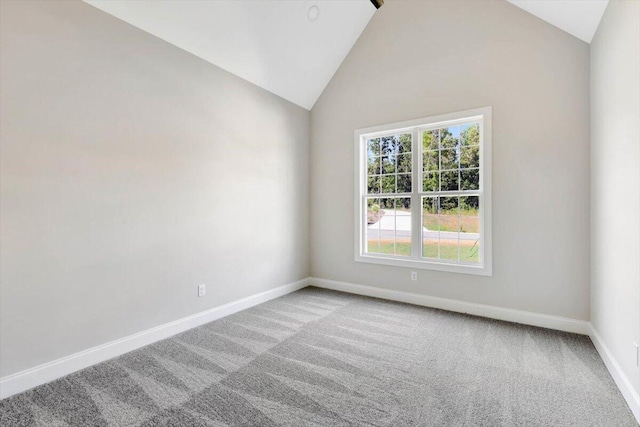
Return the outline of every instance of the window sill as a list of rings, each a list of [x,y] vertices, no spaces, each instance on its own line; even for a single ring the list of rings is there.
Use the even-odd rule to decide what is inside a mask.
[[[370,255],[355,255],[355,261],[357,262],[408,268],[449,272],[462,274],[486,276],[492,276],[492,270],[490,265],[486,266],[480,265],[465,265],[426,260],[407,259],[405,258]]]

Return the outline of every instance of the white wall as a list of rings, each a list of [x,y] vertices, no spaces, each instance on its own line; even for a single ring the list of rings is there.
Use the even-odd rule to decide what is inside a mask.
[[[591,172],[591,322],[633,386],[636,394],[640,394],[640,371],[636,364],[634,342],[640,343],[640,94],[640,2],[611,0],[607,8],[591,45]]]
[[[308,112],[82,2],[11,2],[1,1],[0,50],[1,133],[0,372],[2,376],[308,276],[308,158],[309,116]],[[207,297],[196,298],[196,284],[208,284]]]
[[[311,112],[311,276],[585,320],[589,320],[589,46],[507,2],[473,1],[389,1],[377,12]],[[418,282],[411,282],[409,269],[354,263],[353,212],[354,129],[491,105],[493,112],[493,278],[420,270]]]

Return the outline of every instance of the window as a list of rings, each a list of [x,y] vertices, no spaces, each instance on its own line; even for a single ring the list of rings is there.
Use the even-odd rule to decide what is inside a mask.
[[[355,131],[356,149],[356,261],[405,267],[429,269],[491,276],[491,107],[364,129]]]

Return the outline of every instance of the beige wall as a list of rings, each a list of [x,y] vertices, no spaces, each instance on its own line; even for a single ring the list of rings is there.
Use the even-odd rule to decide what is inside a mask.
[[[636,393],[640,393],[640,371],[636,364],[634,342],[640,343],[640,91],[640,2],[611,0],[607,8],[591,45],[591,239],[591,323],[621,367],[625,375],[632,383]]]
[[[0,377],[308,276],[308,112],[82,2],[1,2],[1,87],[1,200]],[[207,296],[196,298],[196,284],[207,283]]]
[[[317,277],[585,320],[589,318],[589,45],[504,1],[388,1],[375,15],[312,110],[311,121],[311,272]],[[410,281],[410,269],[354,263],[353,180],[354,160],[353,133],[355,129],[485,106],[493,106],[493,278],[420,270],[418,282]]]
[[[589,314],[589,46],[506,2],[474,1],[389,1],[378,11],[310,113],[85,4],[77,2],[0,2],[0,175],[0,377],[307,276],[313,276],[586,320]],[[353,129],[489,105],[493,106],[493,278],[420,270],[418,283],[410,281],[409,269],[354,263],[353,258]],[[594,320],[604,338],[625,353],[633,328],[616,342],[619,323],[635,316],[603,320],[621,297],[598,286],[617,264],[594,264]],[[592,90],[604,99],[611,74],[600,39],[621,37],[608,23],[594,40],[592,74],[602,67],[603,78],[592,78]],[[633,163],[633,155],[606,161],[617,152],[602,149],[614,140],[597,140],[598,121],[594,121],[594,165],[604,170],[621,161]],[[605,221],[597,218],[597,209],[607,207],[604,186],[594,186],[594,235],[602,239]],[[207,297],[197,299],[195,285],[207,283]],[[615,117],[612,105],[601,117]],[[592,102],[592,114],[605,106]],[[603,180],[619,178],[600,171]],[[309,125],[313,144],[309,154]]]

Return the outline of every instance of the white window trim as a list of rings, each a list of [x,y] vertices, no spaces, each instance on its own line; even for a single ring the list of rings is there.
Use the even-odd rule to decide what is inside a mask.
[[[492,270],[491,169],[492,107],[480,108],[355,130],[354,133],[356,166],[354,170],[354,204],[355,230],[354,234],[355,248],[355,261],[360,262],[418,269],[422,269],[487,276],[492,276]],[[441,260],[426,259],[421,257],[422,236],[416,239],[416,231],[412,231],[412,258],[384,254],[370,254],[365,252],[366,223],[364,219],[366,187],[366,175],[364,171],[366,154],[365,143],[368,138],[403,132],[412,132],[412,181],[411,206],[421,205],[421,193],[422,145],[419,138],[420,132],[426,129],[459,124],[472,120],[481,121],[480,148],[480,189],[481,199],[479,215],[481,240],[480,249],[482,263],[465,265],[457,261],[451,263]],[[421,215],[412,215],[412,230],[421,230]]]

